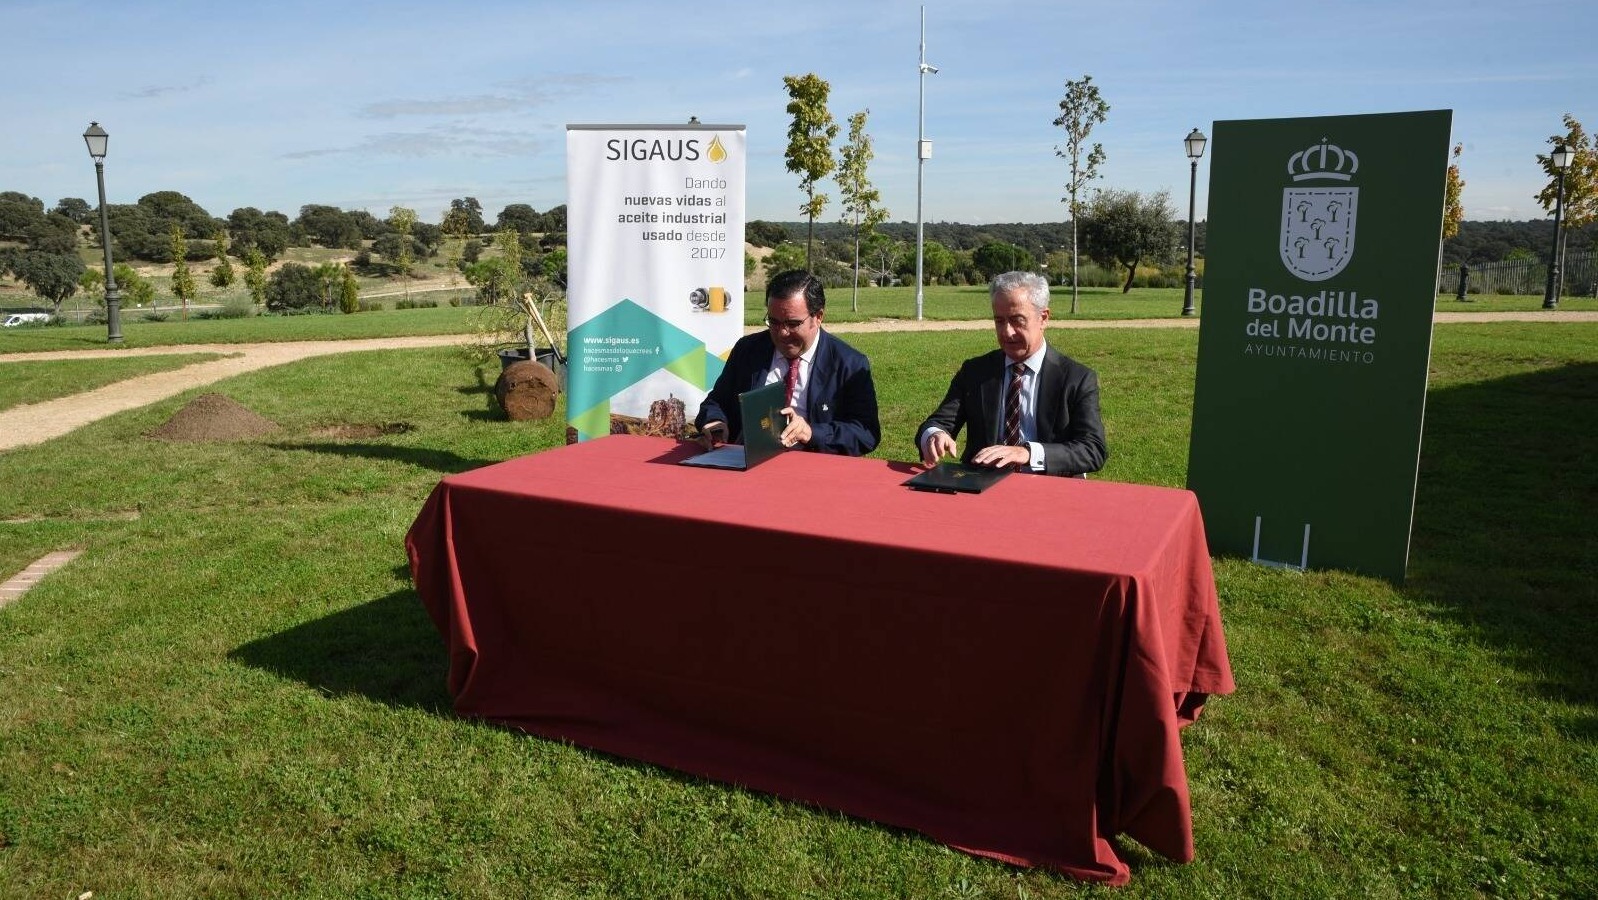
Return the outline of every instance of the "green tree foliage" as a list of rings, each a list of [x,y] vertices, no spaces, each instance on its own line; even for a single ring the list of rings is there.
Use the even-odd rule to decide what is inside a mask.
[[[272,311],[280,311],[313,307],[322,303],[322,281],[311,267],[297,263],[290,262],[284,264],[274,271],[268,280],[265,291],[266,308]]]
[[[174,269],[171,279],[171,289],[174,295],[181,300],[183,308],[183,317],[187,318],[188,305],[197,293],[197,286],[186,260],[187,256],[187,242],[181,227],[175,225],[170,235],[171,247],[171,256],[174,261]]]
[[[121,295],[125,303],[132,306],[156,308],[156,293],[153,283],[138,273],[132,266],[125,263],[116,263],[113,267],[113,273]]]
[[[869,237],[877,226],[888,218],[888,211],[881,206],[880,193],[873,186],[868,175],[868,166],[874,155],[872,139],[865,129],[869,109],[854,113],[849,120],[848,142],[840,149],[836,177],[840,191],[841,204],[845,214],[853,218],[853,280],[852,311],[858,311],[858,296],[861,244],[863,237]]]
[[[185,234],[213,234],[221,224],[187,196],[175,191],[158,191],[144,196],[134,205],[111,204],[108,208],[108,216],[117,256],[161,263],[172,262],[170,234],[174,228],[181,228]],[[209,242],[197,242],[188,248],[188,260],[208,259],[212,252]]]
[[[1537,201],[1551,214],[1555,208],[1559,187],[1559,172],[1553,166],[1551,149],[1563,145],[1574,153],[1574,157],[1564,174],[1563,222],[1568,228],[1577,229],[1598,220],[1598,151],[1578,120],[1568,113],[1562,117],[1567,132],[1548,137],[1551,152],[1535,157],[1549,178],[1548,184],[1536,195]]]
[[[805,251],[803,246],[789,241],[783,241],[775,246],[772,253],[765,258],[764,267],[768,279],[775,274],[785,271],[806,267]]]
[[[925,238],[922,249],[922,266],[923,274],[929,284],[937,283],[946,278],[955,270],[956,262],[955,252],[938,241]],[[916,272],[916,254],[913,246],[905,246],[895,265],[895,271],[905,283],[914,284]]]
[[[45,215],[43,201],[15,191],[0,192],[0,239],[26,241],[31,230],[41,222]]]
[[[785,154],[787,171],[801,175],[800,188],[807,198],[799,209],[808,219],[806,246],[806,270],[811,268],[815,219],[823,212],[829,197],[816,191],[817,184],[834,170],[835,163],[831,148],[839,129],[827,107],[831,84],[812,73],[803,76],[785,76],[783,80],[790,100],[785,109],[793,117],[788,132],[789,141]]]
[[[1179,237],[1168,192],[1162,191],[1148,196],[1132,191],[1107,190],[1098,193],[1085,210],[1083,229],[1084,243],[1091,258],[1106,269],[1124,266],[1128,270],[1122,293],[1129,291],[1139,263],[1164,264],[1174,259]]]
[[[1445,186],[1445,204],[1442,235],[1443,241],[1457,236],[1463,218],[1462,193],[1465,182],[1462,180],[1458,161],[1463,151],[1463,143],[1456,143],[1451,152],[1451,161],[1446,171]]]
[[[236,274],[229,256],[229,242],[227,229],[219,229],[214,236],[214,242],[216,249],[217,264],[212,269],[209,280],[212,285],[219,288],[228,288],[236,279]]]
[[[258,246],[251,246],[245,252],[246,270],[244,276],[244,281],[251,295],[253,304],[264,305],[266,301],[268,282],[266,272],[268,261],[267,257]]]
[[[78,225],[63,214],[52,212],[35,221],[28,229],[27,240],[30,249],[48,253],[69,254],[76,253],[79,245],[79,230]]]
[[[331,310],[337,301],[342,285],[345,268],[341,263],[329,262],[314,267],[313,271],[318,281],[321,292],[321,304],[324,310]]]
[[[339,308],[342,313],[349,314],[357,312],[359,308],[359,284],[353,272],[346,266],[340,266],[341,274],[339,289]]]
[[[62,215],[78,225],[89,224],[94,217],[95,209],[82,198],[61,198],[52,212]]]
[[[58,314],[61,304],[78,290],[80,278],[86,268],[81,258],[75,254],[57,254],[30,250],[20,254],[11,265],[12,272],[38,296],[52,304],[52,314]]]
[[[466,197],[453,200],[442,218],[440,226],[445,235],[463,237],[482,233],[487,228],[483,218],[481,205],[475,197]]]
[[[564,290],[567,285],[568,254],[565,248],[558,248],[543,255],[538,262],[539,275]]]
[[[268,262],[281,256],[290,245],[291,237],[291,225],[285,214],[275,211],[263,212],[253,206],[234,210],[228,217],[226,225],[234,252],[243,260],[252,248],[260,252]]]
[[[1063,202],[1067,202],[1071,223],[1071,254],[1072,294],[1071,313],[1078,312],[1078,223],[1081,217],[1081,196],[1090,182],[1098,177],[1098,169],[1106,158],[1101,144],[1095,142],[1088,148],[1087,141],[1095,125],[1106,121],[1110,106],[1102,98],[1090,75],[1085,75],[1082,80],[1065,82],[1065,95],[1059,103],[1060,115],[1053,120],[1054,125],[1063,129],[1066,136],[1064,147],[1055,147],[1056,156],[1070,160],[1071,170]]]
[[[104,303],[103,293],[104,281],[103,269],[87,266],[79,279],[79,289],[86,295],[91,296],[100,295],[98,301],[103,307]]]
[[[756,220],[745,223],[745,241],[753,246],[773,248],[790,239],[787,229],[780,224],[761,220]]]
[[[1011,271],[1029,271],[1036,268],[1036,261],[1029,250],[1008,243],[995,241],[986,243],[971,252],[971,261],[975,271],[982,280],[989,280],[1001,273]]]
[[[530,205],[523,203],[509,204],[500,212],[496,225],[496,231],[513,230],[524,236],[529,236],[540,231],[541,216]]]
[[[308,238],[326,249],[361,249],[362,233],[359,225],[353,217],[337,207],[315,204],[301,206],[299,217],[291,224]]]
[[[415,210],[395,205],[390,211],[389,223],[400,238],[396,252],[391,258],[398,269],[403,280],[405,298],[409,300],[409,280],[414,258],[411,236],[417,221]]]

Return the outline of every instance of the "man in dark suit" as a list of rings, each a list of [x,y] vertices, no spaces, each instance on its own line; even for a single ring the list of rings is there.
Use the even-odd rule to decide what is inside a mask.
[[[953,379],[943,402],[916,432],[920,460],[928,466],[958,450],[955,439],[964,425],[969,427],[963,461],[977,466],[1010,467],[1017,471],[1077,477],[1101,468],[1108,454],[1099,408],[1099,391],[1096,372],[1047,346],[1043,330],[1049,317],[1048,282],[1033,273],[1011,272],[998,275],[989,287],[999,350],[965,361]]]
[[[707,447],[723,442],[741,443],[743,434],[738,394],[775,381],[787,383],[788,406],[782,411],[789,421],[780,438],[785,447],[859,456],[876,448],[881,436],[875,390],[867,357],[821,329],[826,297],[820,281],[804,271],[787,271],[772,278],[766,289],[766,330],[745,336],[734,344],[725,366],[694,420]]]

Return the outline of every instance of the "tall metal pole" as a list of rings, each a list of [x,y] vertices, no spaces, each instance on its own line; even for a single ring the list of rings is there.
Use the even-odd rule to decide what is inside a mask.
[[[1191,159],[1190,178],[1189,233],[1188,238],[1185,294],[1182,316],[1191,316],[1195,314],[1194,295],[1196,276],[1195,261],[1196,221],[1196,170],[1198,158]]]
[[[1561,168],[1556,198],[1555,230],[1544,300],[1543,309],[1557,309],[1561,284],[1561,262],[1560,257],[1562,222],[1562,206],[1566,172],[1566,168]]]
[[[918,158],[917,181],[916,279],[915,307],[916,319],[921,321],[924,311],[924,248],[922,206],[922,188],[924,163],[931,154],[930,144],[924,137],[925,101],[925,75],[939,71],[936,67],[928,65],[925,60],[925,9],[923,4],[921,8],[921,19],[918,76],[919,99],[918,106],[918,137],[917,154]]]
[[[100,228],[104,255],[105,277],[105,297],[107,312],[108,342],[113,343],[123,342],[120,324],[120,295],[114,276],[106,196],[103,173],[103,159],[95,158],[100,208]]]

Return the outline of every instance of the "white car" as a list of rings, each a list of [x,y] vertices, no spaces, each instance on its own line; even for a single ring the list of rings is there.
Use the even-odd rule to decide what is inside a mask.
[[[6,316],[2,327],[14,327],[26,324],[48,322],[51,317],[49,313],[14,313]]]

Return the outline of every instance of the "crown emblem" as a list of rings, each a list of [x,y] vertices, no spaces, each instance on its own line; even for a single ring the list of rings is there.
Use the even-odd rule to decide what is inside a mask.
[[[1331,180],[1348,182],[1359,167],[1359,157],[1351,150],[1347,150],[1330,143],[1324,137],[1322,141],[1292,155],[1287,163],[1287,171],[1295,182],[1310,180]]]

